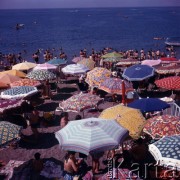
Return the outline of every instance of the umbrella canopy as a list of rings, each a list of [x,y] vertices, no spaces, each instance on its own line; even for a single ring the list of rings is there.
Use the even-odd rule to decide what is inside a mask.
[[[110,52],[112,53],[108,53],[100,57],[105,59],[102,61],[109,62],[116,62],[116,61],[121,59],[123,56],[122,54],[115,52]]]
[[[99,97],[99,96],[87,93],[79,93],[81,94],[74,95],[68,99],[64,101],[60,102],[59,107],[63,109],[65,111],[70,111],[79,112],[84,110],[87,109],[95,107],[95,106],[103,99]]]
[[[158,139],[164,136],[176,135],[180,135],[180,118],[176,116],[164,115],[160,116],[156,116],[147,120],[147,124],[144,127],[143,131],[148,134],[154,139]]]
[[[159,59],[162,61],[167,61],[171,62],[174,61],[178,61],[178,59],[171,57],[163,57]]]
[[[171,64],[165,64],[167,65],[163,64],[159,65],[154,67],[156,72],[159,74],[173,74],[180,73],[180,64],[173,63]]]
[[[158,65],[162,62],[161,61],[160,59],[156,60],[144,60],[140,63],[143,65],[147,65],[152,67],[153,66]]]
[[[1,82],[0,83],[0,88],[5,89],[9,87],[9,85],[5,83]]]
[[[81,64],[89,68],[89,70],[92,70],[94,67],[95,63],[92,59],[86,58],[85,58],[81,60],[76,63]]]
[[[180,90],[180,77],[178,76],[171,76],[173,77],[169,77],[161,79],[155,81],[155,83],[158,87],[170,90]]]
[[[153,76],[154,74],[154,68],[151,67],[146,65],[134,65],[125,69],[122,76],[126,79],[130,81],[141,81],[148,78]]]
[[[22,79],[18,81],[15,81],[9,85],[12,87],[23,86],[38,86],[42,84],[38,81],[33,79]]]
[[[56,77],[57,76],[53,73],[47,70],[36,70],[32,71],[29,73],[27,75],[28,78],[42,81],[45,80],[55,79]]]
[[[50,63],[46,63],[42,64],[37,64],[36,68],[35,66],[33,70],[53,70],[57,69],[57,66],[49,64]]]
[[[121,59],[120,62],[117,63],[116,66],[127,66],[131,65],[140,64],[140,61],[135,59]]]
[[[132,102],[128,104],[128,108],[129,107],[141,110],[141,112],[144,112],[142,113],[146,112],[161,111],[164,109],[169,108],[170,106],[169,104],[157,98],[141,98],[143,99],[139,99]]]
[[[113,148],[119,144],[122,143],[124,139],[128,136],[128,130],[122,127],[114,120],[109,121],[100,119],[98,118],[88,118],[86,119],[85,119],[74,121],[69,122],[64,128],[59,131],[55,133],[55,137],[57,138],[59,142],[61,147],[65,150],[69,150],[73,151],[80,152],[87,155],[90,153],[96,152],[100,152],[112,149]]]
[[[136,109],[127,107],[125,106],[119,105],[117,105],[106,109],[100,114],[99,118],[106,119],[116,119],[119,124],[125,128],[129,130],[129,134],[132,138],[137,139],[140,137],[141,133],[143,128],[146,123],[145,119],[140,111]]]
[[[3,113],[7,110],[13,109],[14,108],[21,107],[21,105],[26,101],[20,100],[0,100],[0,113]]]
[[[99,86],[99,84],[103,82],[106,78],[111,76],[111,71],[108,70],[104,68],[97,67],[87,73],[87,76],[85,81],[91,86],[93,87],[94,86]]]
[[[21,80],[21,78],[19,77],[8,74],[0,74],[0,82],[7,84],[9,84],[15,81]]]
[[[36,63],[26,62],[28,61],[20,63],[19,63],[13,66],[12,69],[20,70],[25,71],[23,70],[28,70],[35,67],[37,64]]]
[[[65,74],[73,74],[71,75],[76,74],[82,74],[87,72],[88,70],[89,72],[89,68],[81,64],[71,64],[69,65],[65,66],[67,67],[62,68],[62,72]]]
[[[58,59],[57,57],[56,59],[52,59],[47,62],[49,64],[51,64],[56,66],[63,65],[67,63],[67,61],[63,59]]]
[[[116,94],[122,94],[122,80],[117,78],[109,78],[105,79],[99,86],[99,89],[101,89],[109,93]],[[125,82],[125,89],[126,91],[130,91],[133,90],[132,84],[126,81]]]
[[[36,87],[28,86],[18,86],[20,87],[15,87],[4,91],[2,92],[1,93],[1,98],[6,99],[20,99],[30,95],[32,95],[38,92],[37,88]]]
[[[72,62],[76,63],[82,60],[84,58],[82,57],[74,57],[72,60]]]
[[[149,145],[149,150],[154,157],[156,161],[158,161],[160,165],[164,166],[168,166],[168,167],[172,166],[180,170],[180,137],[179,135],[177,136],[167,136],[154,143]]]
[[[9,74],[14,76],[18,76],[18,77],[22,78],[26,77],[26,74],[21,71],[14,69],[6,71],[0,73],[1,74]]]
[[[19,138],[19,133],[22,127],[5,121],[0,121],[0,146],[5,144],[15,139]]]

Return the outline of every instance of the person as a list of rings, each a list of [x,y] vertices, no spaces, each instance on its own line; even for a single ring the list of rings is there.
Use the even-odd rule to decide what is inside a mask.
[[[65,156],[64,167],[64,179],[67,180],[73,180],[74,176],[79,176],[79,168],[82,161],[82,159],[77,160],[75,157],[75,152],[71,151],[68,151]]]
[[[81,115],[77,114],[79,115],[76,115],[75,120],[81,120],[82,119]]]
[[[37,152],[37,153],[34,154],[34,158],[32,162],[32,169],[33,173],[30,175],[33,177],[30,177],[34,180],[38,180],[40,177],[40,173],[43,169],[43,160],[41,158],[41,154]]]
[[[38,129],[37,129],[39,125],[39,113],[36,109],[35,107],[32,111],[32,113],[30,115],[29,120],[31,128],[32,131],[34,135],[36,140],[38,139],[39,135]]]
[[[93,174],[98,174],[100,169],[98,168],[100,168],[100,164],[99,160],[103,155],[105,153],[101,152],[95,152],[91,154],[92,158],[92,170]]]
[[[68,116],[69,118],[68,112],[62,112],[60,118],[61,116],[60,121],[60,126],[61,128],[65,127],[68,123],[69,121]]]

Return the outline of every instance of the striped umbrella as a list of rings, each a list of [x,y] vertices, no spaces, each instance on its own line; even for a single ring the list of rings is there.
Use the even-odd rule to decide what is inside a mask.
[[[15,139],[19,138],[19,133],[22,127],[5,121],[1,121],[0,124],[0,146],[5,144]]]
[[[36,87],[28,86],[18,86],[20,87],[15,87],[4,91],[2,92],[1,93],[1,98],[6,99],[20,99],[30,95],[32,95],[38,92],[37,88]]]
[[[155,81],[155,83],[158,87],[170,90],[180,90],[180,77],[178,76],[171,76],[173,77],[169,77],[161,79]]]
[[[81,64],[87,67],[91,70],[94,68],[95,63],[92,59],[86,58],[85,58],[81,60],[76,63]]]
[[[99,86],[99,89],[101,89],[109,93],[114,94],[122,94],[122,80],[117,78],[109,78],[105,79]],[[126,80],[125,82],[125,90],[128,91],[132,91],[130,90],[134,91],[133,90],[132,84],[127,82]]]
[[[87,72],[88,70],[89,72],[89,68],[81,64],[71,64],[69,65],[65,66],[67,67],[62,68],[62,72],[65,74],[73,74],[71,75],[78,74],[83,74]]]
[[[149,145],[149,149],[150,153],[154,156],[155,160],[159,162],[159,165],[163,166],[172,167],[170,168],[174,167],[180,170],[180,135],[176,135],[178,136],[167,136],[159,140],[154,143]]]
[[[119,60],[123,57],[123,55],[117,52],[110,52],[112,53],[108,53],[100,57],[103,58],[105,59],[102,61],[107,62],[115,62]]]
[[[104,151],[109,150],[122,143],[124,139],[128,136],[128,130],[122,127],[114,120],[108,121],[97,118],[89,118],[85,119],[74,121],[69,122],[64,128],[59,131],[55,133],[55,136],[59,142],[61,147],[65,150],[69,150],[73,151],[80,152],[87,155],[90,153]]]
[[[87,73],[87,77],[85,81],[91,86],[91,87],[96,86],[98,87],[100,83],[102,83],[106,78],[111,76],[111,71],[108,70],[104,68],[97,67]]]
[[[32,69],[34,70],[56,70],[57,68],[57,66],[49,64],[50,63],[45,63],[41,64],[37,64],[37,66]]]
[[[55,79],[56,77],[57,76],[53,73],[47,70],[36,70],[32,71],[29,73],[27,75],[28,78],[42,81],[45,80]]]

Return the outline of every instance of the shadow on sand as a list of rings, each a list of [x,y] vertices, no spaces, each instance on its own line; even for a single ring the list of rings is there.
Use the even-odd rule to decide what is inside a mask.
[[[67,93],[65,94],[76,92],[74,91],[78,91],[78,89],[73,87],[65,87],[58,89],[58,93]]]
[[[37,106],[37,110],[46,112],[55,111],[56,108],[58,107],[59,103],[53,102],[49,102],[51,103],[47,103]]]
[[[50,98],[54,101],[62,101],[67,99],[71,97],[73,95],[71,94],[57,94],[53,96]]]
[[[31,149],[45,149],[50,148],[58,144],[59,144],[56,138],[55,139],[55,134],[53,133],[43,133],[39,135],[39,139],[37,140],[35,140],[33,135],[28,136],[24,135],[22,139],[20,140],[19,145],[20,148]]]

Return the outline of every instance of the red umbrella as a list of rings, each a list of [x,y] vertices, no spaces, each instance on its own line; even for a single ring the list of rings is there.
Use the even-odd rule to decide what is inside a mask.
[[[168,61],[172,62],[173,61],[177,61],[178,59],[171,57],[164,57],[159,59],[162,61]]]
[[[180,90],[180,77],[178,76],[171,76],[173,77],[169,77],[158,80],[155,81],[155,83],[158,87],[170,90]]]

